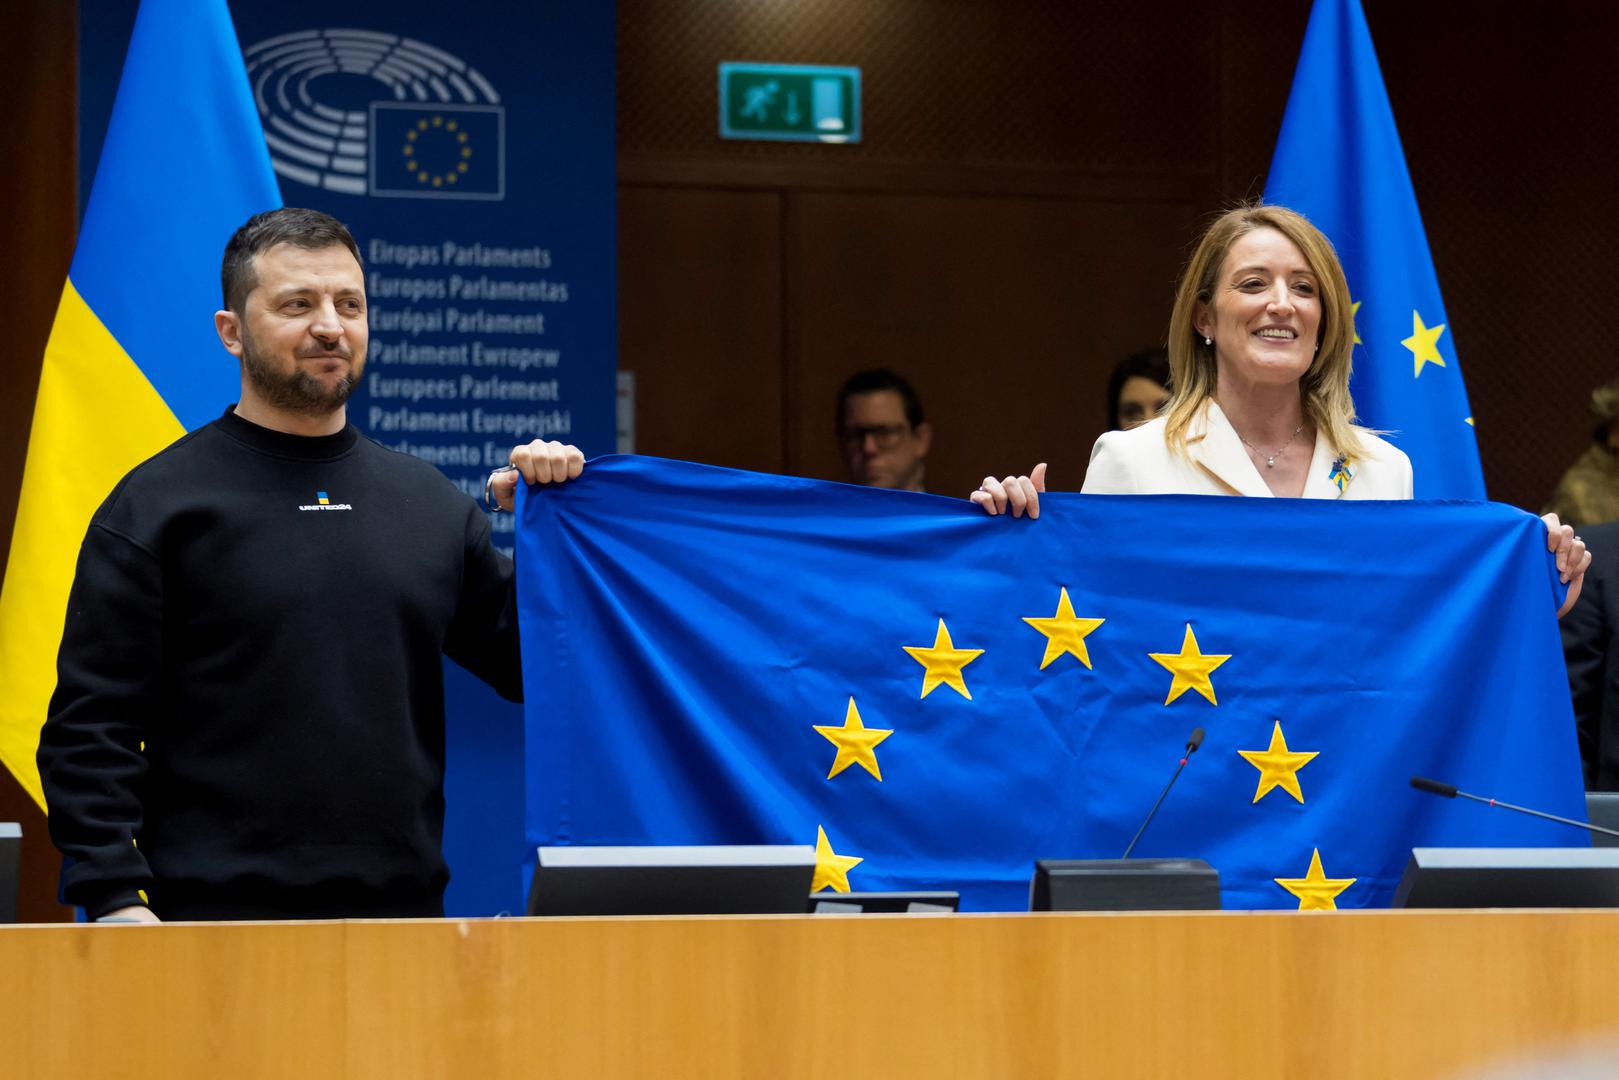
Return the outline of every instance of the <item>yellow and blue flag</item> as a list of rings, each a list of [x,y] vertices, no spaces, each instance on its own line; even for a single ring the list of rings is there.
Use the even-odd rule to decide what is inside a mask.
[[[1562,592],[1537,518],[1490,503],[1363,503],[1199,497],[1044,495],[1038,521],[989,518],[964,501],[633,457],[592,460],[578,482],[521,495],[517,559],[527,721],[527,840],[537,844],[816,844],[818,886],[839,890],[959,889],[965,909],[1024,909],[1036,858],[1119,858],[1197,726],[1207,735],[1135,854],[1204,858],[1219,870],[1228,908],[1386,907],[1413,846],[1555,846],[1584,842],[1570,829],[1411,791],[1417,773],[1573,817],[1583,816],[1582,779],[1555,618]]]
[[[281,204],[226,0],[144,0],[139,9],[98,168],[43,363],[12,543],[0,592],[0,762],[44,805],[34,758],[39,732],[55,682],[55,664],[78,547],[95,509],[126,471],[193,428],[217,417],[239,392],[238,364],[220,347],[209,316],[222,305],[218,266],[230,234],[250,215]]]
[[[1294,208],[1309,217],[1333,242],[1343,263],[1352,297],[1356,335],[1352,392],[1362,423],[1387,431],[1413,461],[1417,498],[1484,499],[1485,490],[1470,408],[1436,273],[1377,58],[1359,0],[1315,0],[1265,190],[1265,201]]]

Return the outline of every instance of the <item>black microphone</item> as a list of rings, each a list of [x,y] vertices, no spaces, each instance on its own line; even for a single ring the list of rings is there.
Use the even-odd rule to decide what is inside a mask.
[[[1448,798],[1454,798],[1460,793],[1455,786],[1446,784],[1424,777],[1413,776],[1410,780],[1411,786],[1418,790]]]
[[[1120,858],[1128,858],[1148,825],[1155,815],[1176,780],[1188,762],[1190,757],[1201,745],[1205,736],[1204,728],[1197,727],[1191,733],[1187,741],[1184,753],[1175,771]]]
[[[1454,786],[1423,777],[1413,776],[1410,780],[1411,786],[1417,790],[1447,798],[1459,797],[1485,804],[1492,807],[1502,808],[1609,836],[1619,837],[1619,831],[1519,806],[1494,799],[1466,793]]]

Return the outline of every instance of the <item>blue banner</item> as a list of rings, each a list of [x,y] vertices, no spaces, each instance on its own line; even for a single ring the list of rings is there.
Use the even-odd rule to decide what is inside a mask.
[[[589,462],[580,481],[521,497],[518,559],[526,686],[546,688],[526,707],[529,844],[818,844],[817,884],[839,890],[960,889],[965,909],[1024,909],[1035,858],[1118,857],[1176,764],[1193,727],[1208,734],[1135,854],[1205,858],[1220,871],[1227,908],[1386,906],[1413,845],[1564,845],[1579,840],[1562,827],[1414,792],[1407,780],[1419,773],[1569,816],[1583,816],[1581,775],[1554,614],[1561,592],[1538,519],[1502,505],[1046,495],[1038,521],[989,518],[963,501],[625,456]]]
[[[1385,431],[1412,459],[1417,498],[1484,499],[1485,489],[1471,413],[1449,322],[1390,104],[1359,0],[1315,0],[1265,190],[1265,201],[1290,207],[1308,216],[1335,244],[1349,282],[1356,333],[1352,390],[1362,424]]]
[[[615,375],[615,133],[612,5],[534,4],[448,19],[437,5],[394,3],[345,8],[337,25],[327,3],[269,5],[237,4],[237,21],[249,78],[286,203],[323,208],[351,225],[366,259],[372,342],[366,377],[350,404],[351,417],[372,438],[441,466],[468,493],[478,497],[488,470],[505,464],[512,444],[555,437],[600,454],[613,446]],[[496,517],[497,540],[510,551],[510,519]]]

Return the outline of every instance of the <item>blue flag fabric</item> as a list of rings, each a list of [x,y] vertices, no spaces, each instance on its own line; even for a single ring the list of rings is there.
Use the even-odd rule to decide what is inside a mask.
[[[1413,845],[1555,846],[1582,842],[1570,829],[1411,791],[1413,773],[1583,820],[1581,776],[1554,614],[1561,593],[1538,519],[1504,505],[1045,495],[1038,521],[990,518],[963,501],[628,456],[593,460],[578,481],[521,495],[517,558],[527,712],[528,838],[533,844],[814,844],[823,832],[817,881],[857,890],[960,889],[965,909],[1024,909],[1035,858],[1118,858],[1198,726],[1208,734],[1135,854],[1205,858],[1220,871],[1227,908],[1290,908],[1324,892],[1338,907],[1386,906]]]
[[[1434,266],[1386,90],[1359,0],[1315,0],[1265,190],[1265,200],[1303,212],[1334,242],[1346,273],[1353,303],[1357,337],[1352,391],[1362,423],[1386,431],[1413,460],[1417,498],[1484,499],[1485,491],[1470,408]]]

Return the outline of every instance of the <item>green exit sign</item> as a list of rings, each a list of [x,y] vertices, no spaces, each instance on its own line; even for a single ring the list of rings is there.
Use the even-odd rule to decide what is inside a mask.
[[[726,62],[719,64],[720,130],[723,138],[829,142],[857,142],[860,138],[860,68]]]

